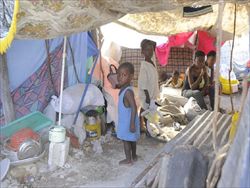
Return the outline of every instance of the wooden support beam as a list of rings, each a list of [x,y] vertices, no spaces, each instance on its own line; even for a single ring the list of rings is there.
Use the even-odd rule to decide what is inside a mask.
[[[9,87],[8,66],[7,68],[7,65],[6,54],[1,54],[0,57],[0,96],[2,104],[3,112],[5,118],[5,122],[6,124],[11,122],[11,121],[15,120],[15,114],[13,102],[11,97],[11,93]]]

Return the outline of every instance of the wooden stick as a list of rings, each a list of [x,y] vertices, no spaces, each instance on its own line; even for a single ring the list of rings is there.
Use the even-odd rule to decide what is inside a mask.
[[[237,7],[235,2],[234,15],[234,26],[233,35],[232,46],[231,50],[230,63],[229,75],[229,79],[230,95],[230,99],[232,111],[232,115],[235,112],[233,103],[232,94],[231,78],[232,64],[233,58],[233,54],[235,41],[235,37],[236,23],[236,15]]]
[[[66,51],[67,38],[65,35],[64,39],[63,54],[61,74],[60,92],[59,112],[59,120],[58,125],[61,125],[62,113],[62,105],[63,93],[64,79],[65,67]]]
[[[6,54],[0,54],[0,97],[2,104],[3,108],[3,112],[6,124],[11,122],[11,121],[15,120],[15,114],[14,107],[12,99],[10,90],[9,89],[9,82],[8,69],[6,57]]]
[[[154,181],[160,168],[161,168],[161,164],[160,162],[158,163],[150,170],[146,176],[146,184],[148,187],[152,187]]]
[[[161,167],[162,165],[160,172],[159,184],[157,185],[160,187],[167,187],[166,183],[167,175],[167,171],[169,159],[168,156],[164,156],[162,160],[162,164]]]
[[[103,87],[105,86],[105,81],[104,83],[105,77],[102,62],[102,51],[101,53],[103,42],[104,42],[102,33],[100,28],[97,28],[97,33],[98,31],[97,38],[98,42],[97,42],[99,50],[100,56],[99,55],[100,59],[100,77],[102,81]]]
[[[133,182],[132,181],[131,187],[135,187],[145,176],[153,167],[157,164],[164,154],[165,153],[160,153],[147,167],[147,168],[143,170],[143,172],[139,174]]]
[[[157,188],[159,183],[160,173],[160,169],[159,169],[156,176],[152,186],[152,188]]]
[[[208,174],[210,175],[210,179],[211,180],[207,181],[207,188],[214,188],[216,185],[219,179],[221,172],[222,167],[224,163],[225,159],[227,155],[227,152],[229,147],[226,147],[227,151],[224,151],[226,152],[221,154],[217,157],[216,158],[213,163],[214,163],[214,166],[212,174]]]
[[[220,0],[219,3],[219,8],[218,23],[218,27],[219,31],[217,37],[217,55],[218,53],[216,60],[216,71],[215,78],[215,103],[213,123],[213,146],[216,153],[217,151],[217,141],[216,136],[217,126],[216,128],[217,119],[219,108],[219,87],[220,85],[219,80],[220,62],[221,47],[222,35],[222,19],[224,7],[225,5],[224,0]]]
[[[227,153],[228,149],[229,151],[230,145],[229,143],[225,145],[221,148],[220,149],[216,154],[216,156],[212,163],[211,167],[208,174],[206,182],[208,188],[212,188],[214,186],[211,186],[214,181],[214,177],[218,177],[218,173],[219,175],[221,171],[220,167],[221,169],[221,160],[223,160],[225,156],[226,158]],[[219,162],[219,166],[218,164]]]

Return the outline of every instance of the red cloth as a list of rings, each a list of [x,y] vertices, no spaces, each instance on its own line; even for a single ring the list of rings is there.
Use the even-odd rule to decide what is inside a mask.
[[[170,36],[167,43],[157,46],[155,51],[156,55],[157,58],[161,66],[167,65],[168,61],[169,54],[171,47],[175,47],[184,45],[192,35],[194,33],[192,32],[184,32],[186,33],[182,33]]]
[[[199,31],[197,32],[198,36],[198,41],[197,50],[203,51],[206,55],[207,54],[211,51],[216,51],[215,42],[216,42],[216,38],[212,36],[208,33],[204,31]]]

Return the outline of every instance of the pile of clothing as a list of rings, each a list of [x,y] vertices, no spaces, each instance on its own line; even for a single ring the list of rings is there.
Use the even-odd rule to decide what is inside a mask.
[[[150,104],[150,108],[143,113],[144,117],[148,120],[147,123],[147,129],[150,136],[155,138],[161,141],[168,141],[172,139],[174,137],[193,119],[198,115],[202,114],[203,112],[199,106],[194,98],[190,98],[185,104],[181,103],[170,97],[165,97],[165,98]]]

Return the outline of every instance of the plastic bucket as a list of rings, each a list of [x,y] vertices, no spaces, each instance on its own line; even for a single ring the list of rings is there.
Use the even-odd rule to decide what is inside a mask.
[[[238,92],[238,88],[239,82],[238,80],[231,80],[231,91],[230,89],[230,85],[229,80],[226,79],[222,77],[220,77],[220,82],[222,86],[222,93],[226,94],[230,94]]]
[[[58,143],[63,142],[65,141],[66,133],[66,129],[64,127],[60,126],[55,126],[51,128],[49,132],[49,141],[52,142]]]
[[[97,120],[95,124],[85,124],[85,128],[87,136],[88,139],[92,141],[95,140],[99,139],[101,135],[101,126],[100,121]]]

